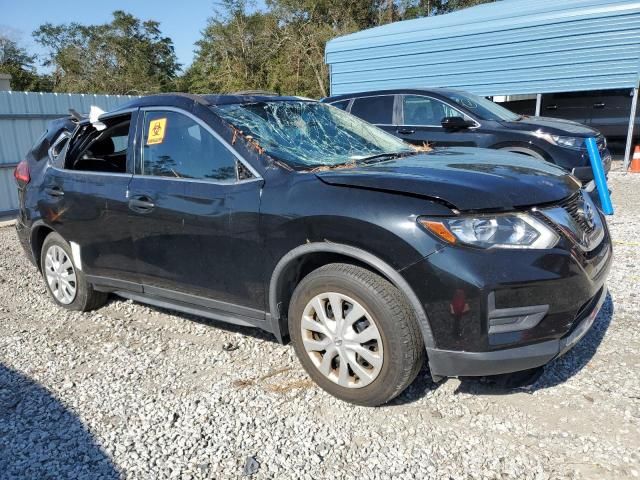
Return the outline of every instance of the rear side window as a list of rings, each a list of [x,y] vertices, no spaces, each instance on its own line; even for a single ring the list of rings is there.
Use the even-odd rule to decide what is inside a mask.
[[[346,110],[349,104],[350,100],[348,98],[347,100],[343,100],[331,103],[329,104],[331,105],[342,110]]]
[[[127,167],[127,156],[131,115],[124,115],[101,121],[106,127],[98,131],[91,123],[81,126],[69,145],[65,167],[72,170],[117,173],[126,173]]]
[[[350,113],[357,116],[370,123],[375,124],[383,124],[388,125],[392,124],[393,115],[394,97],[393,95],[365,97],[355,99],[351,108]]]
[[[218,181],[235,181],[237,177],[236,166],[237,160],[231,151],[198,122],[186,115],[172,111],[154,111],[145,111],[142,151],[142,174],[146,175],[186,179],[208,179]]]

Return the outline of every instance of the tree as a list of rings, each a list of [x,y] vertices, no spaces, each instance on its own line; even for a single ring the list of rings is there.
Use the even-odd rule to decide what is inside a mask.
[[[186,71],[181,83],[182,88],[196,93],[213,92],[230,92],[251,89],[268,89],[272,87],[269,78],[269,68],[273,63],[280,48],[277,35],[279,28],[277,19],[273,14],[259,12],[249,13],[245,0],[224,0],[220,11],[216,11],[216,16],[209,19],[201,40],[197,42],[197,53],[193,65]]]
[[[223,0],[220,8],[209,21],[197,46],[195,59],[179,83],[181,89],[196,92],[228,92],[251,89],[271,90],[278,93],[320,97],[327,95],[329,71],[324,61],[325,44],[332,38],[390,22],[444,13],[491,0],[349,0],[266,0],[266,10],[257,12],[247,0]]]
[[[4,36],[0,35],[0,73],[11,74],[11,89],[21,91],[49,91],[51,87],[50,83],[46,77],[37,74],[35,67],[35,63],[36,59],[35,55],[29,55],[25,49],[21,47],[14,41]]]
[[[162,36],[158,22],[150,20],[144,21],[122,11],[114,11],[112,22],[101,25],[91,25],[87,26],[76,23],[60,25],[45,24],[33,33],[35,40],[49,51],[43,65],[52,68],[53,91],[95,93],[128,94],[137,94],[169,91],[175,88],[176,76],[180,66],[177,62],[172,39]]]

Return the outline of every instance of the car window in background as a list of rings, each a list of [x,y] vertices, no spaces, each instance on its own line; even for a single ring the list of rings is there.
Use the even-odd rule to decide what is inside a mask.
[[[149,111],[145,113],[144,122],[142,164],[142,174],[147,175],[189,179],[208,179],[218,181],[236,181],[236,158],[220,141],[193,119],[180,113],[171,111]]]
[[[357,116],[370,123],[382,125],[391,125],[393,122],[393,117],[394,95],[385,95],[383,96],[377,96],[356,98],[351,107],[350,113]]]
[[[299,169],[346,164],[371,155],[403,153],[411,153],[416,151],[411,146],[398,138],[350,114],[325,104],[306,101],[275,101],[222,105],[215,107],[216,112],[237,129],[250,136],[271,156]]]
[[[331,105],[342,110],[346,110],[349,104],[350,100],[351,99],[346,99],[348,100],[344,100],[336,102],[330,103],[330,105]]]
[[[472,94],[459,92],[452,92],[444,94],[451,100],[471,111],[481,119],[485,120],[500,121],[518,121],[521,117],[519,115],[483,97],[477,96]]]
[[[459,116],[465,116],[463,113],[453,108],[445,103],[434,98],[416,95],[404,95],[403,100],[404,125],[431,126],[441,126],[442,119],[446,117]]]

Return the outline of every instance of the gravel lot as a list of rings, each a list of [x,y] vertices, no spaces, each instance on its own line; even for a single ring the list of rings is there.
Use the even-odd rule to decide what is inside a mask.
[[[86,314],[69,313],[52,305],[38,273],[23,256],[12,227],[0,228],[0,424],[0,478],[183,478],[238,478],[248,472],[252,478],[400,478],[501,478],[606,478],[640,478],[640,269],[640,175],[611,174],[616,214],[610,221],[616,252],[609,284],[610,296],[590,333],[566,356],[552,363],[531,387],[507,390],[499,382],[450,380],[435,386],[423,371],[407,392],[388,406],[369,410],[340,402],[314,386],[301,369],[291,347],[276,344],[267,333],[230,327],[116,299],[99,311]]]

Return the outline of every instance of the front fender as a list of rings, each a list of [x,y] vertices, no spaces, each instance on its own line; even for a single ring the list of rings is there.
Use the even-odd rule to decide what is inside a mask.
[[[273,271],[269,285],[269,309],[273,332],[281,331],[283,326],[281,320],[282,316],[279,307],[280,300],[279,296],[279,286],[288,267],[303,256],[314,253],[334,253],[354,259],[367,265],[384,276],[397,288],[403,293],[414,311],[421,330],[426,348],[436,348],[430,324],[422,304],[408,283],[399,272],[378,257],[364,250],[348,245],[325,242],[314,242],[298,246],[282,257]]]

